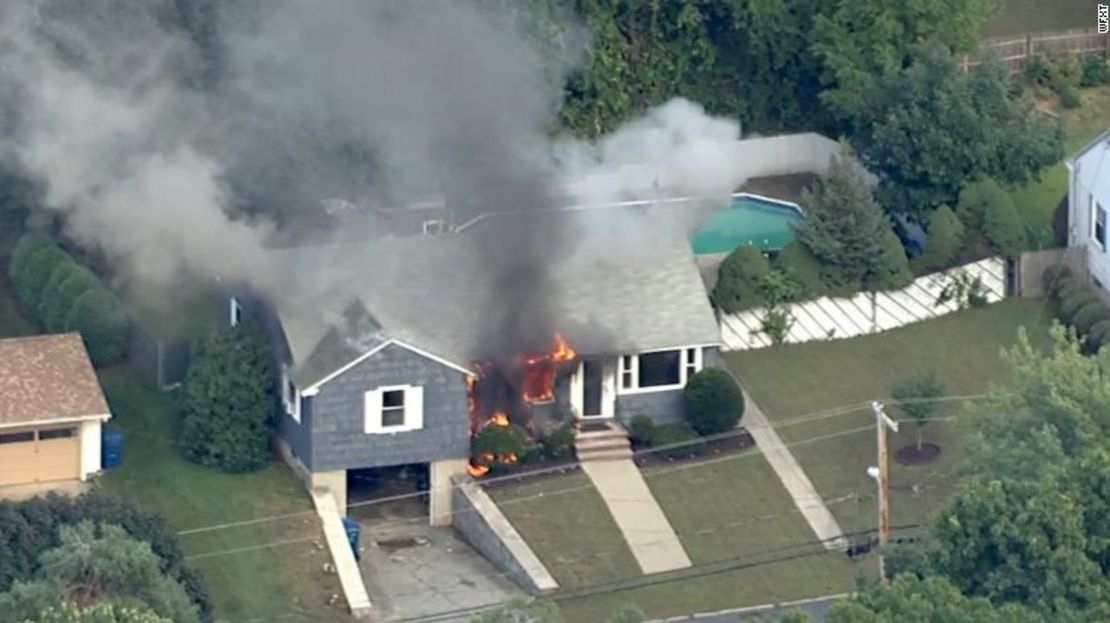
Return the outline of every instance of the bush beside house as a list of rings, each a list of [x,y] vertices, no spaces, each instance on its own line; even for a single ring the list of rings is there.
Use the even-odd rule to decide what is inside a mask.
[[[1057,317],[1065,324],[1073,328],[1081,339],[1089,352],[1095,352],[1110,342],[1110,307],[1098,295],[1092,286],[1076,278],[1066,266],[1059,265],[1048,268],[1043,275],[1044,288],[1049,294]]]
[[[743,394],[731,374],[722,368],[710,367],[696,373],[689,380],[683,392],[687,421],[698,434],[705,436],[723,433],[734,429],[741,419],[745,406]]]
[[[22,308],[46,331],[51,333],[76,331],[81,334],[93,363],[99,367],[109,365],[119,360],[125,354],[129,330],[129,321],[119,300],[92,271],[77,262],[48,237],[40,233],[27,233],[17,242],[10,258],[9,275]]]
[[[268,345],[260,330],[248,322],[213,333],[200,344],[197,356],[188,372],[182,402],[182,421],[181,444],[184,456],[191,461],[227,472],[245,472],[263,468],[270,460],[269,439],[278,421],[277,385]]]

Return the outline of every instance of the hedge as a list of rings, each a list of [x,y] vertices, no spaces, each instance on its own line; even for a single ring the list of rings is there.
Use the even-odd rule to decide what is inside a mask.
[[[1096,350],[1100,347],[1110,343],[1110,320],[1102,320],[1093,325],[1087,334],[1087,343]]]
[[[1089,304],[1099,302],[1098,296],[1089,290],[1077,293],[1069,297],[1062,300],[1059,307],[1060,318],[1068,325],[1073,325],[1075,320],[1075,316],[1081,309]]]
[[[1075,279],[1071,270],[1067,265],[1060,264],[1049,266],[1042,274],[1042,282],[1045,292],[1053,294],[1066,283],[1076,283]]]
[[[75,331],[81,334],[93,363],[99,367],[114,363],[122,357],[126,349],[129,327],[127,317],[119,300],[92,271],[79,263],[42,233],[28,233],[19,240],[12,252],[9,271],[14,289],[23,309],[46,331],[52,333]]]
[[[727,313],[732,313],[760,305],[762,301],[759,291],[759,283],[771,270],[770,264],[757,247],[748,245],[737,248],[724,259],[719,268],[718,279],[712,294],[712,300],[717,307]]]
[[[1110,320],[1110,309],[1100,299],[1083,307],[1073,315],[1073,325],[1080,334],[1087,334],[1094,325],[1101,321]]]

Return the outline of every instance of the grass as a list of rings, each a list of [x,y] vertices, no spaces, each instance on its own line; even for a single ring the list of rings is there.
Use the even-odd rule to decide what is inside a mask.
[[[997,9],[993,10],[982,30],[984,37],[1018,36],[1031,32],[1053,31],[1066,29],[1095,27],[1096,22],[1095,4],[1089,0],[1002,0]]]
[[[1042,171],[1039,179],[1020,186],[1010,188],[1009,192],[1031,235],[1034,248],[1052,247],[1054,211],[1069,189],[1065,164],[1062,160]],[[1080,91],[1083,102],[1081,108],[1059,111],[1065,130],[1065,147],[1066,157],[1070,157],[1110,126],[1110,87],[1103,86]]]
[[[780,423],[779,434],[793,449],[794,454],[824,499],[856,499],[829,507],[847,532],[875,526],[874,486],[865,471],[876,460],[874,428],[850,434],[841,434],[851,429],[873,426],[874,418],[868,408],[838,415],[783,425],[787,419],[889,396],[892,382],[936,369],[943,377],[950,395],[978,394],[1008,379],[1008,372],[999,355],[1002,349],[1014,343],[1019,327],[1025,326],[1035,344],[1047,345],[1051,315],[1043,301],[1026,299],[1009,299],[985,308],[965,311],[875,335],[846,340],[796,345],[726,354],[724,358],[772,422]],[[942,446],[942,457],[930,465],[909,467],[891,461],[891,495],[892,523],[901,525],[925,522],[959,484],[953,470],[967,450],[963,434],[952,422],[938,421],[929,423],[923,430],[925,440]],[[907,424],[900,433],[890,435],[890,450],[915,442],[915,427]],[[954,414],[957,406],[941,407],[940,416]],[[896,418],[902,415],[894,406],[887,412]],[[835,437],[814,442],[799,443],[831,435]]]
[[[172,399],[143,385],[133,371],[122,365],[99,373],[114,416],[110,426],[125,433],[124,465],[103,475],[100,486],[165,515],[174,528],[182,530],[275,515],[302,514],[289,519],[180,537],[189,556],[247,548],[256,548],[189,561],[203,573],[215,601],[217,619],[236,622],[292,617],[296,620],[346,620],[345,609],[324,605],[331,594],[342,594],[336,576],[322,573],[322,566],[330,557],[315,546],[324,540],[309,498],[290,470],[276,463],[256,473],[229,475],[182,460],[174,444],[174,423]],[[299,539],[308,541],[282,545],[276,543]]]
[[[490,489],[489,494],[543,562],[562,588],[571,589],[586,587],[618,579],[632,578],[640,575],[639,567],[602,499],[585,474],[577,473],[569,476],[546,479],[516,487]]]
[[[650,617],[661,617],[842,592],[853,589],[856,574],[870,572],[862,563],[853,563],[840,554],[825,554],[820,546],[812,545],[814,537],[763,458],[754,451],[726,461],[696,465],[673,471],[663,468],[648,469],[644,475],[694,563],[694,568],[644,577],[601,498],[583,473],[516,487],[490,490],[491,496],[559,582],[562,591],[556,597],[566,621],[605,621],[625,603],[634,603]],[[775,559],[810,553],[818,554],[794,560]]]

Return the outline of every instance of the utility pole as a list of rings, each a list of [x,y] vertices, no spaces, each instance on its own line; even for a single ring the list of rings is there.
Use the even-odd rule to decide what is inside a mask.
[[[889,467],[887,445],[887,428],[899,432],[898,423],[886,414],[882,404],[877,401],[872,401],[871,406],[876,418],[877,442],[877,466],[868,467],[867,474],[876,481],[878,492],[878,514],[879,540],[878,561],[880,582],[885,585],[887,582],[884,553],[890,537],[890,525],[888,495]]]

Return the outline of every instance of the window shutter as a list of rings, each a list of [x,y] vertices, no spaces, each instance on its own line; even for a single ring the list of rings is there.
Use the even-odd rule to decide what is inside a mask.
[[[364,432],[369,433],[379,432],[381,428],[382,412],[381,413],[382,398],[380,390],[371,390],[364,393]]]
[[[423,428],[424,392],[424,388],[420,386],[407,387],[405,391],[406,428],[414,430]]]

